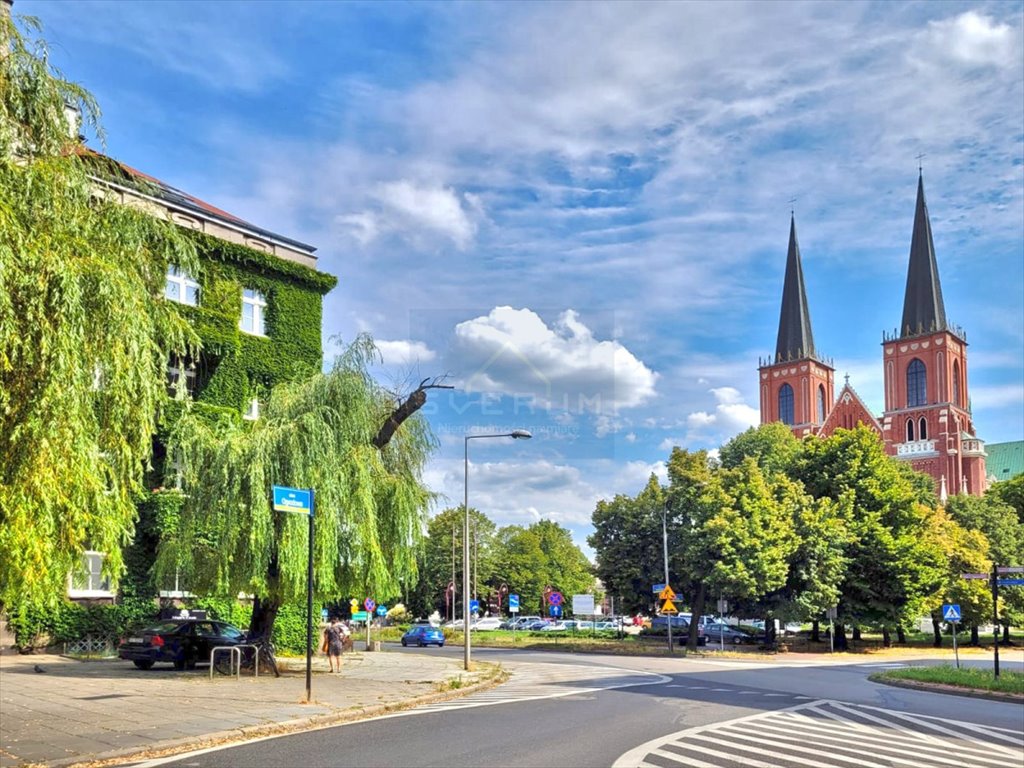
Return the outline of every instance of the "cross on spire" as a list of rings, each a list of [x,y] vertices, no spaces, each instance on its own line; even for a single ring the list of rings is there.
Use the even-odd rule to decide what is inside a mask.
[[[921,162],[927,155],[923,153],[919,153],[916,157],[918,161],[919,169],[919,174],[923,173],[923,167]]]

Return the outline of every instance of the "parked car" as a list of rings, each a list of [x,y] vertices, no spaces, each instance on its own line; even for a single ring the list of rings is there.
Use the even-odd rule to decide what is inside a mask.
[[[502,623],[501,619],[494,617],[484,617],[471,624],[471,630],[495,630],[499,629]]]
[[[209,662],[210,653],[213,647],[238,645],[245,642],[245,632],[225,622],[203,619],[165,620],[133,634],[122,640],[118,648],[118,657],[133,662],[136,667],[145,670],[152,668],[158,662],[172,663],[176,669],[194,668],[198,662]]]
[[[678,637],[678,643],[683,644],[687,643],[689,628],[689,622],[681,616],[676,616],[671,618],[671,624],[674,636]],[[668,617],[664,616],[658,616],[651,620],[651,627],[645,631],[654,634],[658,634],[667,633],[668,621]],[[698,625],[698,630],[697,645],[700,646],[706,645],[707,639],[703,626]]]
[[[722,643],[738,644],[755,641],[755,637],[740,629],[723,623],[712,623],[704,626],[703,630],[709,644]]]
[[[535,622],[542,621],[541,616],[524,616],[516,619],[512,622],[514,630],[522,630],[529,625]]]
[[[536,620],[517,628],[526,631],[538,631],[542,630],[552,622],[545,620]]]
[[[560,632],[568,630],[572,628],[571,622],[563,622],[558,622],[550,623],[543,627],[541,631],[550,632]]]
[[[401,638],[401,643],[404,648],[410,645],[415,645],[421,647],[435,644],[439,647],[443,647],[445,640],[444,635],[441,629],[428,624],[413,625]]]

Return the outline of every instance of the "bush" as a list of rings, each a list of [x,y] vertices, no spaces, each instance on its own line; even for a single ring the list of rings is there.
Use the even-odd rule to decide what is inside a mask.
[[[116,605],[85,605],[65,600],[53,606],[22,604],[10,612],[9,625],[15,636],[16,647],[23,650],[82,639],[88,635],[97,636],[119,637],[134,629],[154,621],[159,613],[153,600],[131,599]]]

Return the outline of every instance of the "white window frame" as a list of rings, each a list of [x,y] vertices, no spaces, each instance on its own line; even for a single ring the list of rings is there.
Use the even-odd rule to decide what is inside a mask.
[[[169,396],[177,398],[179,394],[178,388],[181,384],[184,376],[185,397],[191,399],[196,381],[196,366],[192,363],[186,365],[181,358],[173,358],[168,361],[167,372],[167,391]]]
[[[67,585],[68,596],[72,598],[100,598],[115,597],[115,592],[110,581],[110,577],[102,574],[102,565],[105,553],[86,549],[82,554],[82,559],[78,569],[68,574]],[[84,588],[75,588],[74,583],[75,575],[87,574],[88,587]]]
[[[176,569],[174,580],[174,588],[171,590],[159,590],[158,595],[162,598],[189,598],[194,596],[193,593],[183,589],[180,584],[179,577],[179,573]]]
[[[239,329],[248,334],[266,337],[266,309],[268,305],[266,297],[259,290],[248,288],[242,288],[242,312],[239,322]],[[251,329],[245,326],[245,309],[247,305],[252,307],[253,313],[253,325]]]
[[[169,263],[167,271],[164,296],[169,300],[185,305],[192,306],[198,306],[200,299],[200,287],[198,282],[190,275],[175,265]],[[178,298],[174,298],[168,294],[167,288],[168,284],[173,284],[177,286],[178,290]],[[188,300],[188,289],[190,288],[195,290],[193,302]]]
[[[254,397],[249,402],[247,410],[243,413],[242,418],[249,421],[257,421],[260,417],[260,404],[258,398]]]

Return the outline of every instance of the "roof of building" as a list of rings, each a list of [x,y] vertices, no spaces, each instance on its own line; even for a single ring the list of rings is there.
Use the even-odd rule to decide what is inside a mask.
[[[1024,473],[1024,440],[1011,442],[986,444],[985,449],[987,456],[985,462],[987,476],[997,481],[1007,480]]]
[[[312,256],[316,248],[310,245],[262,228],[183,191],[161,180],[108,156],[86,149],[88,155],[110,163],[130,180],[149,188],[142,191],[153,195],[165,203],[245,230],[254,235],[271,239],[306,252]]]
[[[906,337],[948,329],[928,211],[923,188],[923,175],[919,175],[916,206],[907,277],[903,314],[900,329],[901,336]]]
[[[808,358],[816,358],[816,354],[802,268],[801,258],[795,228],[795,217],[791,217],[791,226],[775,358],[775,362]]]

